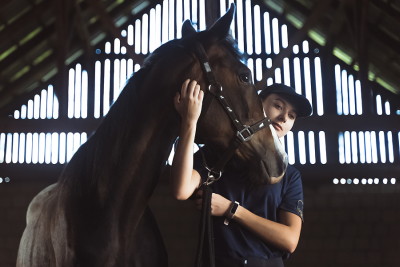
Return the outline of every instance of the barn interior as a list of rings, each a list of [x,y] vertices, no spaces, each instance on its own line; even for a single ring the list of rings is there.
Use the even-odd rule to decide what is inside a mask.
[[[132,73],[139,69],[145,57],[165,42],[179,37],[183,19],[191,19],[199,31],[209,27],[224,13],[230,2],[235,2],[237,10],[232,32],[238,41],[239,48],[248,56],[247,64],[253,72],[254,80],[268,83],[288,83],[308,98],[313,105],[312,117],[298,120],[290,135],[283,140],[289,156],[289,162],[301,171],[305,198],[304,222],[299,244],[295,252],[285,262],[285,266],[361,266],[365,267],[400,266],[400,227],[400,73],[400,2],[395,0],[220,0],[2,0],[0,7],[0,266],[15,266],[19,242],[26,223],[26,210],[33,197],[48,185],[56,182],[59,175],[80,145],[86,141],[97,128]],[[182,202],[173,199],[169,192],[168,177],[161,176],[150,203],[158,221],[169,255],[169,266],[191,266],[196,252],[199,215],[190,201]],[[108,64],[109,68],[98,71],[96,66]],[[102,82],[100,86],[96,85],[97,74]]]

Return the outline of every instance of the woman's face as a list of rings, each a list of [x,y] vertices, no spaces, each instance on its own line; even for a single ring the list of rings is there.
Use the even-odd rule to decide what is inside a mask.
[[[263,105],[266,115],[272,120],[272,125],[275,129],[279,138],[284,137],[292,128],[294,124],[295,120],[297,116],[294,106],[278,94],[272,93],[266,97],[263,101]]]

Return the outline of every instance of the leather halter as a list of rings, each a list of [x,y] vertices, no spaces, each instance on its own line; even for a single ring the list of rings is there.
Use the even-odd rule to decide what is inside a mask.
[[[207,90],[204,90],[205,96],[203,103],[202,115],[205,115],[213,99],[217,99],[229,117],[236,130],[236,136],[230,143],[229,147],[224,153],[222,157],[213,168],[208,167],[205,160],[204,156],[203,154],[203,159],[205,166],[208,171],[208,177],[204,184],[209,185],[220,179],[225,165],[233,155],[235,151],[241,144],[250,140],[256,132],[264,128],[271,123],[270,119],[266,117],[259,121],[249,126],[245,124],[241,123],[234,111],[230,106],[227,100],[223,95],[223,89],[220,83],[217,82],[213,73],[206,53],[204,48],[200,42],[196,41],[193,43],[194,47],[194,52],[201,64],[202,69],[206,76],[208,84]]]

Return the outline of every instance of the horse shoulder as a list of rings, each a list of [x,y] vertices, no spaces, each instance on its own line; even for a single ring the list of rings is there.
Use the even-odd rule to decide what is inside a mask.
[[[48,203],[49,199],[52,197],[57,184],[58,183],[55,183],[50,185],[38,193],[32,200],[28,207],[26,218],[26,221],[27,225],[31,224],[36,222],[40,216],[43,210],[45,204]]]
[[[50,207],[54,207],[55,193],[57,184],[52,184],[41,191],[34,197],[28,207],[26,218],[26,227],[22,235],[18,251],[17,262],[17,267],[57,266],[56,261],[56,257],[52,242],[47,242],[51,239],[50,218],[56,212]]]

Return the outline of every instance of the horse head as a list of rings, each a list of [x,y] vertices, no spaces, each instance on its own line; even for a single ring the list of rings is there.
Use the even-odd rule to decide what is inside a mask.
[[[229,33],[230,25],[234,15],[235,8],[233,3],[227,13],[222,17],[209,29],[201,32],[196,32],[188,20],[183,24],[182,35],[182,42],[185,48],[192,55],[190,72],[187,77],[197,80],[205,92],[202,114],[198,123],[197,140],[213,150],[207,157],[211,161],[223,160],[225,151],[229,150],[233,142],[237,141],[238,137],[248,139],[242,142],[234,152],[235,161],[246,162],[247,171],[251,171],[251,179],[256,182],[275,184],[282,178],[287,166],[287,157],[274,130],[265,119],[265,115],[261,101],[257,94],[257,90],[252,80],[251,70],[243,62],[243,56],[239,53],[235,43]],[[250,136],[249,125],[263,126],[260,121],[268,125]],[[198,50],[204,50],[203,56]],[[207,163],[212,166],[211,162]]]

